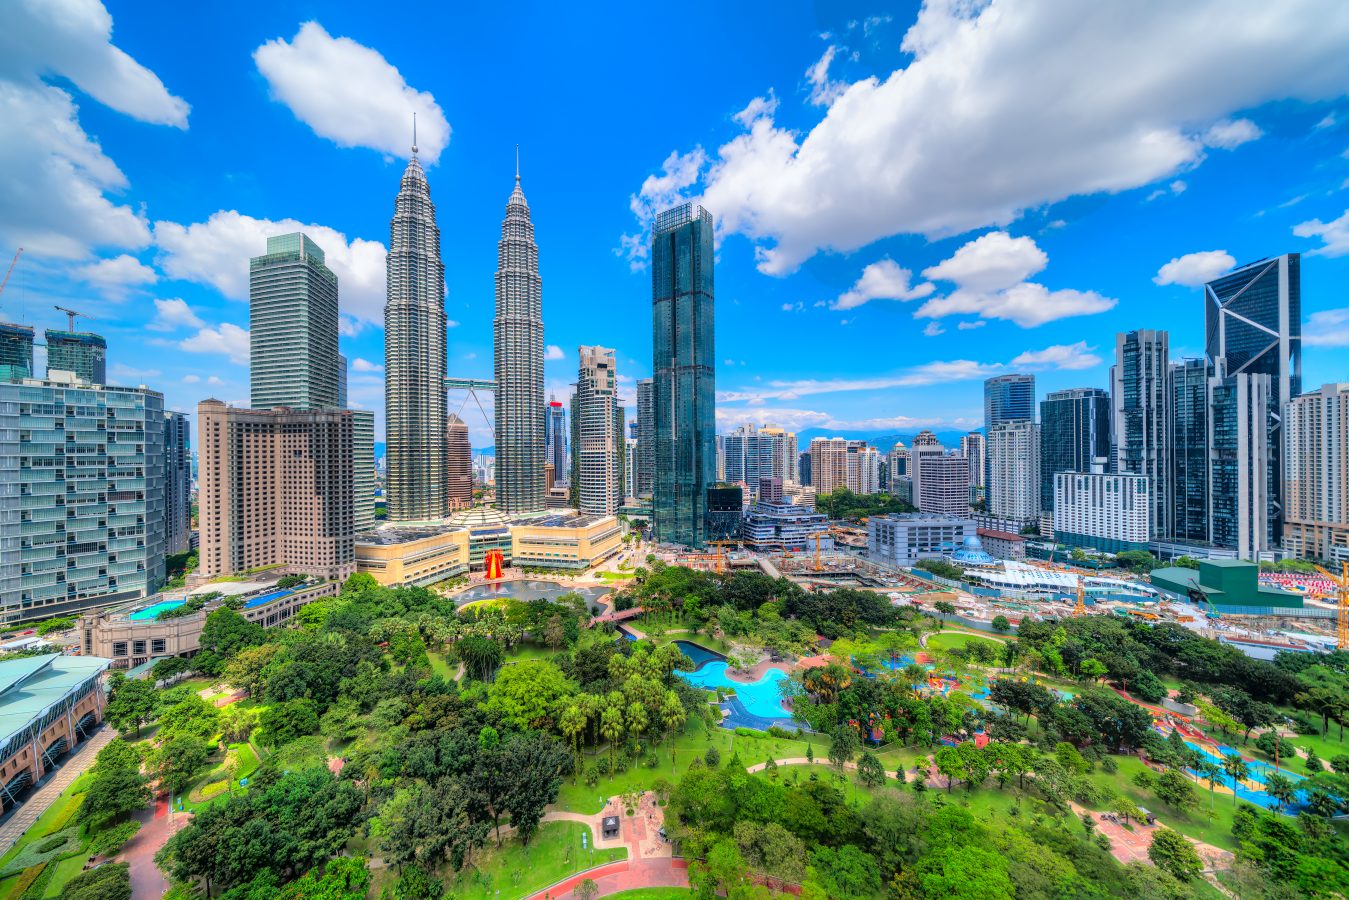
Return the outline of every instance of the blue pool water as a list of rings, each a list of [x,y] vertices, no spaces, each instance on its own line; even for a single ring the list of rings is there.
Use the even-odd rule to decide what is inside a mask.
[[[137,621],[154,620],[162,612],[182,606],[186,600],[176,599],[162,601],[132,612],[128,615],[128,619]]]
[[[254,597],[245,602],[244,608],[254,608],[284,597],[293,594],[294,590],[282,589]]]
[[[1266,809],[1274,809],[1278,802],[1265,791],[1251,791],[1245,784],[1237,783],[1225,774],[1218,777],[1218,783],[1235,791],[1238,798]],[[1221,765],[1225,756],[1239,752],[1235,748],[1219,744],[1217,750],[1223,755],[1218,756],[1209,751],[1206,747],[1187,740],[1186,745],[1197,752],[1204,760]],[[1247,759],[1248,779],[1264,786],[1269,774],[1275,771],[1274,767],[1259,761]],[[1295,813],[1306,805],[1308,798],[1305,791],[1298,791],[1293,800],[1291,812]],[[1296,783],[1304,780],[1303,776],[1290,772],[1285,768],[1280,773]],[[1197,771],[1186,769],[1190,774],[1198,778],[1201,786],[1207,786],[1207,779],[1199,778]]]
[[[678,641],[676,646],[696,664],[693,672],[679,672],[680,676],[694,686],[710,690],[721,688],[734,691],[737,696],[727,700],[723,706],[731,715],[722,723],[728,727],[742,726],[763,729],[775,724],[785,727],[797,727],[791,720],[791,715],[781,702],[779,686],[789,676],[779,669],[770,669],[756,682],[744,683],[731,680],[727,673],[728,665],[724,657],[691,642]]]

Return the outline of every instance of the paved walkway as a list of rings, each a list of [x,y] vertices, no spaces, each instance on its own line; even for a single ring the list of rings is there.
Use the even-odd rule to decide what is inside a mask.
[[[689,887],[687,871],[688,862],[684,859],[662,858],[664,859],[624,860],[610,863],[577,874],[530,896],[527,900],[575,900],[574,888],[588,878],[594,880],[598,888],[597,897],[604,897],[622,892],[646,888],[669,887]]]
[[[54,775],[40,787],[0,826],[0,854],[7,852],[18,840],[57,799],[70,784],[92,765],[98,752],[117,734],[111,727],[103,727],[90,738],[78,747],[75,753],[58,767]]]
[[[157,900],[165,895],[170,883],[154,861],[154,856],[174,833],[192,820],[190,814],[176,813],[171,810],[165,795],[159,795],[154,800],[151,809],[140,812],[136,817],[143,825],[136,835],[125,847],[115,859],[129,863],[133,900]]]

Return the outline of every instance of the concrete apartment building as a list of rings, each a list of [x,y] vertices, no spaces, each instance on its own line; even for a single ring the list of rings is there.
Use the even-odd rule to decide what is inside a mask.
[[[198,404],[199,453],[200,575],[205,578],[235,574],[265,566],[332,579],[343,579],[356,572],[354,546],[353,413],[338,409],[294,410],[283,407],[269,410],[237,409],[213,399]]]
[[[977,524],[971,519],[948,515],[923,513],[906,513],[871,517],[868,521],[867,556],[872,560],[900,567],[912,566],[921,559],[945,558],[963,545],[966,538],[976,536]],[[954,457],[964,466],[964,457]]]
[[[1285,512],[1283,528],[1284,549],[1299,558],[1316,558],[1336,563],[1349,561],[1349,383],[1326,384],[1318,390],[1292,399],[1285,418]]]

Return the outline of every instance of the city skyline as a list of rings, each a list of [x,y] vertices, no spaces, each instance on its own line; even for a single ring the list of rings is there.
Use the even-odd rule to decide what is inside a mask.
[[[1212,91],[1202,107],[1141,110],[1132,105],[1098,111],[1166,137],[1165,155],[1148,160],[1131,144],[1068,183],[1017,146],[989,165],[1032,186],[994,210],[945,194],[898,209],[890,196],[842,226],[824,206],[816,211],[838,233],[832,245],[776,207],[758,209],[742,189],[775,164],[751,138],[756,132],[829,138],[824,115],[849,96],[895,118],[893,93],[906,90],[906,66],[939,70],[950,47],[937,30],[925,44],[913,10],[870,24],[865,9],[819,12],[793,6],[767,24],[772,51],[757,47],[728,71],[697,75],[700,90],[656,122],[606,124],[584,109],[576,123],[597,141],[617,138],[614,165],[589,162],[592,146],[560,141],[555,87],[536,77],[565,34],[605,39],[595,20],[543,14],[517,35],[524,70],[465,95],[426,58],[427,39],[395,31],[352,8],[332,7],[317,23],[275,8],[225,23],[207,9],[165,18],[131,5],[110,5],[115,39],[99,38],[99,53],[128,52],[146,80],[84,85],[64,57],[4,76],[31,105],[49,101],[94,148],[71,183],[92,186],[94,206],[79,211],[70,192],[58,188],[45,212],[8,195],[0,252],[27,247],[4,297],[4,318],[43,329],[64,324],[51,305],[67,302],[95,318],[81,326],[108,338],[108,381],[162,389],[168,407],[190,412],[207,395],[240,404],[247,396],[247,259],[272,235],[302,230],[324,248],[343,285],[342,351],[350,361],[351,406],[375,410],[383,436],[382,306],[388,189],[408,154],[411,112],[419,112],[424,164],[456,212],[446,231],[450,375],[484,378],[492,374],[490,287],[502,180],[519,141],[530,170],[535,223],[548,254],[550,285],[544,392],[566,400],[581,343],[616,347],[622,400],[632,411],[635,379],[651,376],[643,316],[586,316],[597,294],[616,310],[639,309],[650,289],[643,231],[658,207],[700,198],[719,224],[718,431],[749,421],[854,435],[869,431],[966,430],[981,423],[979,385],[986,376],[1024,370],[1036,374],[1038,392],[1106,385],[1114,333],[1149,328],[1170,330],[1174,356],[1203,356],[1201,281],[1262,257],[1303,252],[1304,388],[1349,378],[1335,348],[1349,346],[1349,313],[1336,287],[1346,276],[1349,161],[1341,60],[1326,50],[1349,31],[1341,9],[1299,16],[1319,26],[1282,36],[1242,36],[1272,53],[1300,40],[1298,60],[1250,86]],[[328,74],[329,100],[354,88],[324,66],[351,59],[369,62],[379,109],[355,125],[305,89],[307,73]],[[1162,28],[1157,14],[1141,11],[1129,25],[1138,44],[1163,49],[1203,24],[1216,48],[1228,18],[1196,9]],[[8,137],[26,157],[81,160],[69,138],[44,127]],[[766,350],[757,334],[801,329],[818,337],[809,366]],[[219,35],[208,50],[211,82],[165,48],[193,28]],[[983,123],[936,123],[901,145],[923,158],[962,128],[996,125],[998,111]],[[708,50],[731,44],[759,17],[728,11]],[[1045,25],[1028,6],[1024,36],[988,29],[988,42],[1041,39]],[[905,352],[855,353],[871,332],[897,336]],[[458,34],[450,40],[465,72],[486,54]],[[16,35],[47,36],[44,21],[24,13],[13,23]],[[1207,56],[1159,73],[1173,85],[1191,77]],[[468,31],[505,28],[492,12],[476,11]],[[620,56],[582,62],[592,77],[624,62]],[[467,417],[475,448],[493,443],[476,417]],[[1051,49],[1065,67],[1091,43]],[[750,172],[725,164],[741,146]],[[953,14],[933,7],[922,12],[929,25]],[[1088,38],[1101,27],[1088,16],[1081,28]],[[1072,309],[1100,311],[1036,322]],[[1108,259],[1093,251],[1105,239],[1114,247]]]

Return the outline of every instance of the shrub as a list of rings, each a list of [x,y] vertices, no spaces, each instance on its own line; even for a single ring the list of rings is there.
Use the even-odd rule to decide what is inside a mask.
[[[607,776],[611,773],[611,768],[609,760],[607,757],[601,756],[596,762],[594,767],[600,776]]]
[[[584,781],[588,787],[595,787],[598,783],[600,776],[597,766],[593,764],[585,768],[584,775]]]
[[[34,883],[47,867],[47,863],[43,862],[24,870],[11,888],[10,897],[22,897]]]
[[[656,769],[659,765],[659,758],[654,754],[649,754],[645,760],[645,766],[650,769]]]
[[[58,834],[48,838],[40,843],[36,848],[38,853],[46,853],[63,846],[67,841],[66,836]]]
[[[749,737],[766,737],[770,734],[764,731],[741,726],[735,728],[735,735]]]

